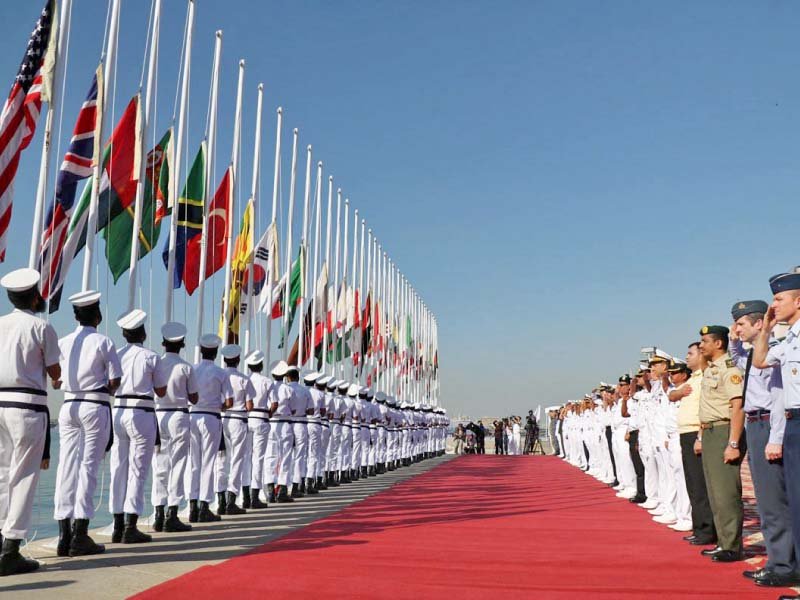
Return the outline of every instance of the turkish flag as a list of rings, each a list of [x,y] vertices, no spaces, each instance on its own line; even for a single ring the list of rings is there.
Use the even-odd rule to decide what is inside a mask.
[[[205,280],[210,277],[225,265],[227,258],[228,222],[228,211],[232,194],[231,169],[230,166],[226,171],[209,208],[205,219],[206,257]],[[200,259],[201,253],[200,240],[201,236],[195,236],[187,243],[183,277],[186,290],[189,295],[193,294],[199,284]]]

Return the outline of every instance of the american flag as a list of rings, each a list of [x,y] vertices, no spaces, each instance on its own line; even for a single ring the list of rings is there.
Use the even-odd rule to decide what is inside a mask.
[[[91,176],[94,161],[98,159],[97,137],[100,109],[98,98],[98,78],[102,83],[102,72],[99,68],[94,76],[88,95],[81,107],[69,146],[57,176],[55,198],[48,210],[38,269],[42,275],[41,291],[43,298],[50,299],[60,291],[75,252],[75,248],[64,250],[68,237],[73,240],[79,238],[86,219],[86,211],[79,209],[77,223],[70,224],[73,216],[78,182]]]
[[[31,142],[41,110],[44,64],[52,37],[54,42],[56,36],[50,34],[53,30],[53,18],[55,14],[55,0],[48,0],[30,38],[21,64],[8,98],[0,115],[0,262],[4,261],[9,227],[12,209],[13,183],[19,163],[20,154]]]

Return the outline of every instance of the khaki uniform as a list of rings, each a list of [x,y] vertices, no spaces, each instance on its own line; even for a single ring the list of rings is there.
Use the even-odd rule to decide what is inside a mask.
[[[727,353],[709,364],[703,373],[702,388],[699,409],[699,415],[702,429],[702,462],[719,545],[722,549],[737,552],[742,552],[742,533],[743,515],[740,461],[735,464],[725,464],[723,454],[728,444],[730,431],[731,401],[736,398],[741,398],[743,393],[743,376]],[[740,447],[742,457],[746,448]]]

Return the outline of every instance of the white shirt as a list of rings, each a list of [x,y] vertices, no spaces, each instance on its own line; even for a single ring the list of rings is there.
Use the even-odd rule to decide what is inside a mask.
[[[15,310],[0,318],[0,354],[3,358],[0,362],[0,388],[29,388],[35,390],[46,391],[46,367],[58,364],[61,357],[57,335],[53,327],[29,311]],[[8,391],[0,392],[0,398],[10,401],[30,401],[31,396]],[[34,402],[38,404],[46,404],[46,396],[42,396],[40,400]]]
[[[290,405],[295,421],[305,422],[308,409],[313,409],[313,401],[308,388],[298,382],[291,382],[287,385],[292,389],[292,395],[290,401]]]
[[[271,389],[274,385],[274,381],[260,373],[252,372],[250,375],[250,381],[254,390],[254,395],[252,396],[253,408],[259,413],[269,409],[268,400]]]
[[[74,332],[60,339],[59,344],[62,357],[62,377],[65,399],[78,399],[108,401],[108,393],[96,391],[107,387],[111,380],[121,378],[122,371],[113,340],[97,332],[94,327],[79,326]]]
[[[225,372],[228,379],[232,394],[233,403],[229,410],[234,411],[246,411],[246,402],[249,398],[251,401],[256,394],[256,391],[250,379],[234,367],[226,367]]]
[[[189,394],[194,394],[198,392],[198,387],[193,367],[177,353],[168,352],[163,355],[158,362],[154,376],[155,387],[166,387],[165,397],[156,399],[157,408],[187,408],[189,403]]]
[[[318,418],[321,417],[321,409],[326,408],[326,396],[324,392],[316,388],[309,388],[312,399],[314,412],[313,411],[313,416]]]
[[[222,405],[227,398],[232,398],[233,396],[230,380],[225,371],[211,360],[203,359],[194,368],[199,397],[197,403],[190,408],[192,412],[201,411],[205,412],[220,413]]]
[[[269,396],[270,404],[277,403],[277,407],[272,416],[286,421],[292,414],[290,404],[292,396],[292,390],[287,383],[281,381],[272,386]]]
[[[137,344],[128,344],[117,353],[122,369],[122,376],[120,386],[115,393],[118,399],[116,403],[117,406],[153,406],[152,401],[120,398],[126,395],[146,396],[153,399],[154,393],[154,376],[160,359],[156,353]]]
[[[771,366],[780,366],[784,392],[783,397],[785,409],[791,409],[800,408],[800,321],[796,321],[790,329],[785,339],[780,343],[770,348],[767,354],[766,363]]]

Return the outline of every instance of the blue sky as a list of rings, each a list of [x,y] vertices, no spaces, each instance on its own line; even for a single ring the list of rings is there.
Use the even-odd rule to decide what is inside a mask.
[[[256,84],[265,82],[262,206],[269,211],[276,106],[285,107],[285,148],[294,126],[352,201],[439,320],[443,402],[454,411],[477,416],[509,413],[567,400],[634,367],[640,346],[655,344],[679,355],[705,322],[728,322],[733,301],[768,296],[767,277],[800,262],[795,249],[793,217],[800,184],[800,157],[796,140],[800,124],[800,6],[793,2],[710,1],[701,3],[581,2],[266,2],[254,0],[201,0],[197,7],[190,116],[189,155],[203,137],[215,29],[224,30],[217,178],[229,157],[238,59],[246,58],[242,183],[249,190]],[[100,0],[75,0],[61,145],[63,149],[100,53],[106,4]],[[116,117],[139,85],[149,2],[124,0],[116,94]],[[156,126],[159,134],[169,125],[186,3],[164,0]],[[16,185],[12,240],[4,270],[26,265],[40,142],[38,137],[23,157]],[[4,5],[0,33],[0,81],[10,86],[41,1]],[[71,327],[69,310],[62,310],[53,321],[61,332]],[[193,306],[180,291],[178,315],[191,317]],[[220,278],[209,289],[206,314],[223,287]],[[105,263],[101,256],[99,287],[106,290]],[[76,292],[80,279],[76,269],[66,288]],[[154,262],[153,277],[160,282],[164,267]],[[160,283],[153,318],[160,322]],[[124,298],[124,279],[111,300]]]

